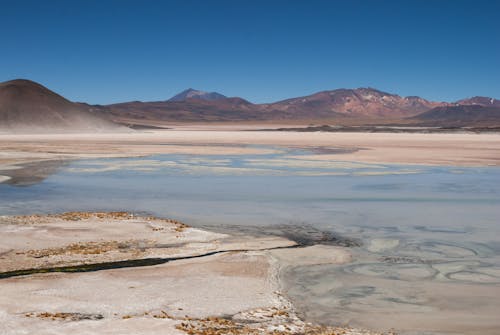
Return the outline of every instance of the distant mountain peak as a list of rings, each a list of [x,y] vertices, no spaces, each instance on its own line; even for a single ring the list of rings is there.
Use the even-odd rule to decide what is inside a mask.
[[[217,92],[207,92],[190,88],[187,89],[169,99],[168,101],[184,101],[188,99],[195,99],[211,101],[217,100],[224,99],[227,97]]]
[[[489,106],[500,107],[500,100],[494,98],[481,96],[476,96],[469,98],[460,100],[455,103],[457,105],[474,105]]]

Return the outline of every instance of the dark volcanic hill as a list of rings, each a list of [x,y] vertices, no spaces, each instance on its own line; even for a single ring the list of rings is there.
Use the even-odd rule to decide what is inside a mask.
[[[472,126],[475,127],[496,127],[500,126],[500,106],[485,106],[477,104],[475,105],[461,105],[437,107],[413,117],[412,119],[418,121],[420,125],[425,126],[456,127]]]
[[[0,83],[0,129],[6,130],[25,129],[47,130],[56,129],[70,131],[89,131],[118,128],[117,125],[99,116],[95,115],[90,111],[91,107],[85,104],[74,103],[66,99],[43,86],[32,81],[19,79]]]
[[[217,100],[224,99],[227,97],[223,95],[216,92],[208,92],[197,90],[190,88],[189,88],[169,99],[168,101],[185,101],[189,99],[195,99],[211,101]]]

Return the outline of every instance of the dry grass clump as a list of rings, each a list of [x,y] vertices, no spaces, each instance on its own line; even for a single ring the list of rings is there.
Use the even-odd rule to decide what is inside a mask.
[[[185,230],[187,228],[189,228],[190,227],[186,224],[180,221],[173,219],[160,219],[152,217],[150,217],[146,218],[150,221],[163,221],[163,222],[171,224],[175,226],[174,230],[177,232],[181,232]]]
[[[76,212],[64,212],[66,213],[48,215],[48,216],[62,219],[68,221],[76,221],[94,218],[101,219],[114,219],[125,220],[134,218],[133,214],[126,212],[80,212],[74,211]]]
[[[52,313],[50,312],[43,312],[41,313],[26,313],[25,316],[28,317],[36,317],[42,319],[54,320],[71,321],[94,320],[99,320],[104,318],[101,314],[73,313],[61,312]]]
[[[0,222],[4,223],[23,224],[35,224],[46,223],[50,221],[50,219],[59,219],[67,221],[78,221],[88,219],[130,219],[134,217],[133,215],[126,212],[64,212],[66,213],[54,214],[34,214],[28,215],[8,216],[4,216],[0,218]]]
[[[33,215],[15,216],[4,216],[0,217],[0,223],[5,224],[31,224],[44,223],[48,222],[48,216],[46,215],[34,214]]]
[[[279,322],[260,322],[236,321],[229,319],[214,317],[202,319],[186,319],[176,326],[177,329],[185,332],[189,335],[397,335],[392,331],[384,333],[378,333],[346,327],[334,327],[316,326],[298,321],[293,319],[284,319]],[[279,311],[276,316],[281,317],[288,317],[288,312],[284,311]]]
[[[397,335],[397,333],[391,330],[391,331],[380,333],[367,330],[357,329],[352,328],[348,327],[332,327],[314,326],[308,325],[303,333],[305,335]]]
[[[251,328],[247,325],[240,324],[227,319],[214,317],[198,320],[187,320],[182,322],[176,326],[176,329],[186,332],[189,335],[254,335],[263,334],[257,329]]]
[[[92,255],[101,254],[112,251],[119,251],[142,250],[146,248],[154,247],[154,241],[143,241],[130,240],[126,241],[114,241],[92,242],[84,242],[74,243],[63,247],[42,249],[38,250],[30,250],[26,253],[32,257],[39,258],[67,254]]]
[[[127,314],[122,316],[121,318],[124,319],[130,319],[135,317],[148,316],[157,319],[168,319],[175,320],[176,318],[170,315],[166,312],[162,310],[158,312],[146,312],[142,314],[137,315],[133,315]]]
[[[148,314],[154,318],[161,319],[174,319],[174,317],[170,315],[166,312],[162,310],[158,313],[154,313]],[[145,315],[148,315],[146,312]]]
[[[41,223],[47,223],[49,219],[54,218],[66,221],[77,221],[94,219],[103,220],[141,220],[160,223],[167,223],[174,226],[174,230],[177,232],[181,232],[189,226],[182,222],[174,219],[165,219],[152,216],[145,216],[145,217],[122,211],[106,212],[85,212],[74,211],[57,214],[48,214],[44,215],[38,214],[18,216],[8,216],[0,217],[0,223],[34,224]],[[152,227],[153,231],[159,231],[164,230],[164,227],[158,226]]]
[[[262,314],[263,310],[258,311],[256,315],[260,315],[264,317],[262,321],[258,321],[247,319],[235,319],[219,317],[209,317],[201,319],[196,319],[186,316],[180,319],[170,315],[164,311],[148,312],[138,315],[122,315],[121,319],[128,319],[147,316],[157,319],[167,319],[181,321],[176,325],[176,329],[180,330],[189,335],[397,335],[394,331],[381,333],[347,327],[336,327],[316,326],[309,323],[305,323],[296,317],[294,312],[290,313],[286,310],[273,308],[272,315],[266,313]],[[104,318],[99,314],[72,313],[56,312],[57,313],[44,312],[42,313],[26,313],[25,317],[35,317],[48,320],[77,321],[86,320],[99,320]]]

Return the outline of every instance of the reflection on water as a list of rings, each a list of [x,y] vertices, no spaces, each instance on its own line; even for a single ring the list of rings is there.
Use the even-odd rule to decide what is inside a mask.
[[[76,161],[62,167],[53,175],[37,184],[22,188],[0,183],[0,214],[42,213],[75,210],[117,210],[142,211],[183,220],[195,226],[235,233],[278,234],[298,239],[352,246],[354,262],[342,266],[320,265],[285,268],[283,272],[287,292],[305,317],[321,323],[350,324],[364,327],[384,329],[394,327],[410,334],[452,333],[457,334],[494,334],[500,325],[497,315],[500,308],[500,169],[410,166],[319,161],[299,158],[307,152],[291,151],[270,155],[219,156],[165,155],[143,158]]]

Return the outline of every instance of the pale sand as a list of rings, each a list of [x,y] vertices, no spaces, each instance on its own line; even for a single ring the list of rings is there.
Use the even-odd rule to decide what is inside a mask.
[[[12,164],[35,159],[42,159],[95,157],[140,156],[171,153],[215,155],[220,154],[235,155],[272,153],[273,149],[248,147],[248,145],[268,145],[280,147],[340,148],[349,150],[353,149],[358,151],[335,154],[320,154],[308,155],[300,158],[311,160],[347,161],[366,163],[385,163],[474,166],[500,165],[500,134],[423,134],[361,133],[313,133],[254,131],[231,131],[225,130],[174,130],[148,131],[129,133],[101,134],[6,134],[0,135],[0,165]]]
[[[274,249],[281,247],[294,246],[294,242],[278,237],[235,237],[190,228],[177,221],[133,216],[126,213],[76,213],[46,216],[1,217],[2,240],[6,243],[0,252],[0,270],[24,269],[28,266],[45,267],[149,257],[148,249],[149,241],[154,241],[153,254],[158,257],[188,256],[201,255],[195,258],[175,260],[159,265],[96,271],[92,272],[35,274],[0,279],[0,334],[168,334],[277,334],[312,334],[323,335],[344,334],[349,335],[376,334],[368,331],[349,328],[327,328],[305,323],[297,316],[292,305],[280,292],[279,267],[308,264],[338,264],[350,261],[350,255],[346,249],[323,246],[316,246],[300,249]],[[129,238],[145,241],[144,250],[128,250]],[[122,241],[120,249],[105,242]],[[217,254],[203,255],[213,251],[222,251]]]

